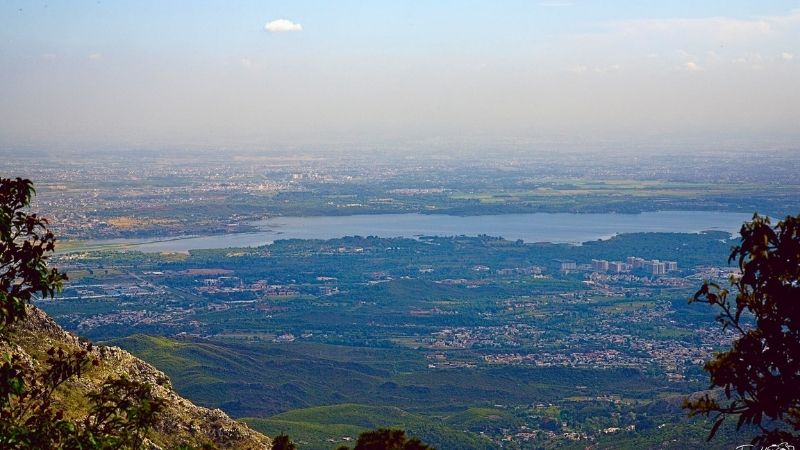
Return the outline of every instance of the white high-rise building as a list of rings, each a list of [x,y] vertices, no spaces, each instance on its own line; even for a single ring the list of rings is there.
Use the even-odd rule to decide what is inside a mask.
[[[627,268],[627,264],[620,262],[615,261],[609,263],[609,267],[612,272],[621,273],[621,272],[625,272]]]

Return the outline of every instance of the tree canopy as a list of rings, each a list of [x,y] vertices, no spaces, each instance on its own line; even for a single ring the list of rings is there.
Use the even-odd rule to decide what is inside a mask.
[[[755,214],[751,222],[745,223],[741,229],[741,243],[732,249],[728,262],[737,261],[740,273],[731,275],[728,288],[707,281],[695,295],[693,300],[715,306],[720,312],[718,319],[724,330],[733,330],[737,337],[729,350],[719,353],[705,365],[705,370],[710,373],[711,388],[723,391],[688,400],[685,405],[692,415],[702,414],[714,417],[715,422],[709,434],[711,440],[727,416],[737,417],[737,429],[747,425],[756,427],[761,431],[753,440],[753,444],[770,445],[786,442],[795,445],[800,444],[800,333],[800,216],[785,218],[772,228],[769,218]]]

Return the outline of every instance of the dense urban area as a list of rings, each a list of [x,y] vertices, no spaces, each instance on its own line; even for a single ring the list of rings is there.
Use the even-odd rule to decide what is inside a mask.
[[[479,154],[454,157],[448,153],[406,156],[377,152],[372,156],[355,157],[328,152],[328,156],[310,154],[263,157],[256,154],[233,155],[214,153],[195,155],[143,152],[137,156],[111,158],[100,153],[60,159],[51,155],[33,155],[8,158],[0,164],[3,172],[36,180],[38,193],[35,206],[48,214],[51,226],[62,239],[91,239],[197,235],[255,231],[252,221],[275,216],[319,216],[394,213],[469,215],[549,212],[586,213],[632,213],[665,210],[760,212],[780,217],[793,212],[797,204],[797,178],[800,162],[791,151],[776,151],[766,154],[743,152],[650,153],[623,153],[587,158],[581,153],[560,152]]]

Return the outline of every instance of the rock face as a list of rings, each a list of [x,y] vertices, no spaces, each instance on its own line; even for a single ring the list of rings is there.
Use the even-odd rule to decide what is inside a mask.
[[[82,396],[98,386],[110,376],[116,378],[122,376],[151,385],[155,396],[166,400],[166,408],[148,437],[152,448],[171,448],[184,444],[198,447],[210,443],[221,449],[261,449],[268,450],[273,447],[269,438],[230,418],[222,410],[200,407],[181,397],[174,391],[168,377],[162,372],[119,347],[93,346],[90,356],[98,360],[99,365],[90,369],[79,379],[65,387],[69,394]],[[9,331],[8,340],[0,340],[0,354],[17,353],[34,365],[38,364],[36,355],[42,355],[49,348],[54,346],[68,350],[87,349],[89,343],[64,330],[42,311],[34,307],[28,307],[28,317]],[[82,412],[76,411],[77,416]]]

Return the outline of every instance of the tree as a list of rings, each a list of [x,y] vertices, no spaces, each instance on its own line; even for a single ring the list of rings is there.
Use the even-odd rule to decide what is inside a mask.
[[[272,450],[297,450],[297,447],[288,435],[281,433],[273,439],[272,446]]]
[[[407,439],[404,430],[380,428],[376,430],[361,433],[353,450],[434,450],[434,448],[424,443],[417,438]],[[336,450],[347,450],[347,447],[341,446]]]
[[[755,426],[761,431],[753,440],[753,444],[768,445],[785,442],[795,445],[800,444],[800,330],[800,215],[783,219],[773,229],[769,219],[755,214],[752,221],[744,224],[741,229],[741,243],[732,249],[728,262],[737,261],[741,273],[730,276],[730,289],[706,281],[692,300],[715,306],[720,312],[717,319],[724,329],[731,329],[737,336],[729,350],[715,355],[704,367],[710,373],[711,387],[722,391],[715,395],[707,395],[684,402],[692,415],[714,416],[715,422],[707,438],[711,440],[727,416],[739,417],[736,423],[737,430],[746,425]]]
[[[47,228],[47,219],[25,212],[35,192],[31,180],[18,178],[14,180],[0,177],[0,330],[25,316],[25,305],[31,300],[33,293],[39,293],[42,297],[51,296],[61,287],[63,281],[67,279],[66,275],[53,268],[48,268],[47,263],[48,254],[54,250],[55,237]]]
[[[151,386],[124,378],[104,380],[97,391],[88,394],[89,410],[84,420],[70,420],[54,401],[54,395],[65,382],[79,379],[90,366],[99,364],[92,356],[92,347],[90,343],[86,348],[72,351],[51,347],[41,368],[36,368],[28,356],[15,353],[4,355],[0,365],[0,449],[35,449],[54,448],[77,449],[137,449],[143,447],[145,433],[154,423],[157,415],[164,407],[164,400],[154,397]],[[55,236],[47,229],[47,220],[25,211],[35,191],[30,180],[0,178],[0,339],[9,340],[9,326],[25,320],[28,304],[34,295],[53,296],[60,288],[67,275],[47,266],[48,255],[54,251]]]

